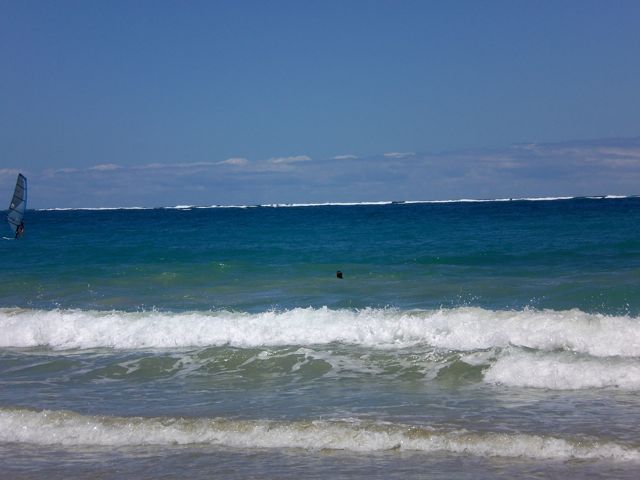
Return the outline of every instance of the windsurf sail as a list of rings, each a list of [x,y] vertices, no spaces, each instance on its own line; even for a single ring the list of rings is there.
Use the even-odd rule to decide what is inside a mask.
[[[20,236],[24,228],[23,220],[26,209],[27,199],[27,181],[26,177],[19,173],[18,176],[14,192],[9,208],[8,219],[9,225],[12,230],[15,238],[16,237]]]

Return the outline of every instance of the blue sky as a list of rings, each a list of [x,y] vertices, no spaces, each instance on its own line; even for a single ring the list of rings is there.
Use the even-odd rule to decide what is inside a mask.
[[[29,176],[31,207],[131,206],[434,199],[640,193],[640,32],[640,2],[541,1],[445,2],[413,1],[32,1],[0,1],[0,92],[0,187],[8,199],[17,170]]]

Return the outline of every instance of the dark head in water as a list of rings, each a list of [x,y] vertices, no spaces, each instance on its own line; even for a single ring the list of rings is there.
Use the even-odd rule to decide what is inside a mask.
[[[339,269],[336,273],[336,277],[340,279],[344,278],[343,277],[343,275],[341,271]]]

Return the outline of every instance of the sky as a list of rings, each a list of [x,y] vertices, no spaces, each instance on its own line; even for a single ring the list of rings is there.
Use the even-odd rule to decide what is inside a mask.
[[[142,1],[69,1],[0,0],[0,189],[9,201],[17,171],[28,176],[30,208],[342,202],[620,194],[640,194],[640,1],[332,1]]]

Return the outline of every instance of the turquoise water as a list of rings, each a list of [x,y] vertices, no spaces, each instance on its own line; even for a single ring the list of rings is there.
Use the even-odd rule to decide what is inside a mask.
[[[7,267],[0,272],[0,456],[13,478],[36,478],[45,470],[52,479],[101,475],[106,478],[178,478],[187,468],[192,478],[229,477],[421,477],[427,468],[436,479],[542,475],[634,478],[640,463],[640,438],[635,428],[640,420],[640,198],[617,198],[225,208],[27,211],[25,238],[0,242]]]
[[[30,235],[20,242],[3,242],[3,254],[20,256],[19,268],[4,270],[0,302],[6,306],[137,310],[150,307],[172,311],[223,309],[257,312],[270,309],[302,307],[361,308],[367,307],[432,308],[474,305],[492,309],[520,309],[526,307],[561,309],[577,308],[589,312],[637,314],[640,247],[640,198],[612,200],[576,200],[362,206],[330,206],[281,208],[79,211],[40,211],[29,213]],[[344,272],[344,282],[336,281],[335,270]]]

